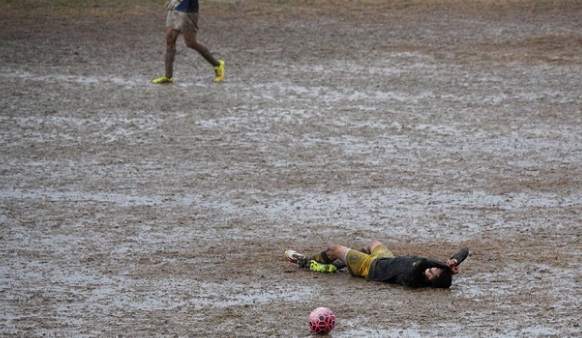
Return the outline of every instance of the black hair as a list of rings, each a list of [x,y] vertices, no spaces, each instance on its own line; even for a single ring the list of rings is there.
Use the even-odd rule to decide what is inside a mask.
[[[438,275],[433,275],[432,279],[430,280],[432,287],[437,288],[448,288],[451,286],[452,282],[452,271],[448,269],[442,269],[441,273]]]

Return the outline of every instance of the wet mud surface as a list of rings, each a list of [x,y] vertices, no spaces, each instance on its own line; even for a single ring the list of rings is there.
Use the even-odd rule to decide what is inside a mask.
[[[202,7],[199,38],[227,65],[224,83],[214,84],[212,68],[179,41],[174,86],[154,86],[148,82],[163,73],[164,17],[162,5],[120,17],[2,18],[0,53],[0,225],[0,336],[53,336],[310,337],[307,318],[312,309],[326,305],[338,315],[333,337],[570,337],[580,336],[581,281],[582,159],[582,11],[575,5],[551,8],[515,8],[511,10],[435,7],[398,8],[366,2],[334,7],[317,2],[242,2],[238,3],[206,2]],[[383,241],[396,253],[445,258],[463,245],[472,250],[450,290],[414,290],[352,278],[345,272],[329,275],[300,270],[281,258],[286,247],[310,254],[336,242],[359,248],[373,238]]]

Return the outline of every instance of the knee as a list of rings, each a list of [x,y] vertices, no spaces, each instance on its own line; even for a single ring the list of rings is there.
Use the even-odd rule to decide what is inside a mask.
[[[325,250],[329,253],[332,253],[338,251],[338,249],[342,246],[338,245],[331,245]]]
[[[342,259],[344,251],[347,249],[345,246],[339,245],[331,245],[326,249],[326,253],[330,259],[334,260],[337,259]]]
[[[196,40],[192,41],[193,40],[188,40],[186,41],[185,42],[186,46],[190,48],[195,49],[197,52],[199,49],[199,45]]]
[[[174,39],[168,38],[166,40],[166,45],[167,49],[176,49],[176,41]]]
[[[374,240],[368,245],[367,249],[368,253],[371,253],[377,246],[382,245],[382,243],[376,240]]]
[[[169,29],[166,32],[166,43],[168,47],[175,47],[176,42],[177,38],[177,35],[173,30]]]
[[[200,51],[201,49],[201,45],[197,40],[195,36],[196,35],[186,34],[188,35],[184,35],[184,41],[187,47],[194,49],[197,51]]]

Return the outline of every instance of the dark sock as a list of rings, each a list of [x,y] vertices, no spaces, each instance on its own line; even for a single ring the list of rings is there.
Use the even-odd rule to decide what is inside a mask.
[[[333,262],[328,256],[326,252],[327,251],[322,251],[319,255],[321,259],[316,261],[327,264],[329,264]]]
[[[199,51],[200,55],[214,67],[218,67],[220,64],[218,60],[213,56],[207,48],[202,49],[204,50]]]
[[[346,265],[342,260],[339,259],[335,260],[332,264],[337,268],[335,269],[340,270],[346,267]]]
[[[176,51],[175,49],[169,49],[169,47],[166,51],[165,58],[165,76],[169,78],[173,78],[173,64],[175,59]]]

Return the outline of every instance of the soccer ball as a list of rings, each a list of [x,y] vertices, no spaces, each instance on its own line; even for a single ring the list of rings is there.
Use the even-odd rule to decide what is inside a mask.
[[[314,333],[319,334],[325,334],[329,333],[333,329],[335,325],[336,317],[334,313],[328,308],[324,307],[318,307],[312,311],[309,317],[309,324],[310,328]]]

